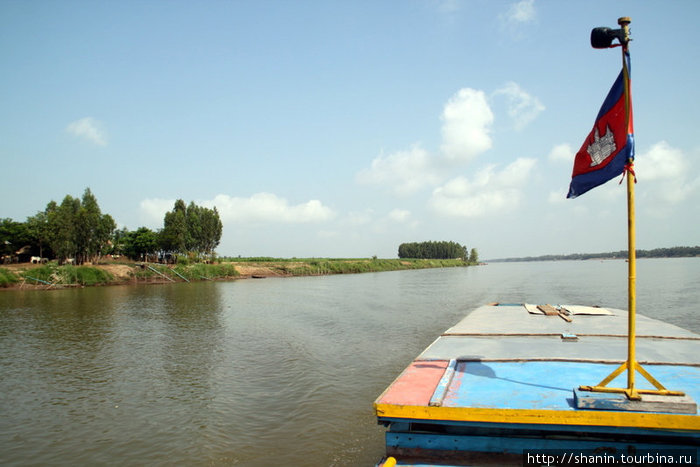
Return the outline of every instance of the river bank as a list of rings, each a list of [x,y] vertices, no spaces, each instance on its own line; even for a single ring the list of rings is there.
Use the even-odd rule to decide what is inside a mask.
[[[200,263],[171,265],[151,263],[114,261],[110,260],[93,265],[74,266],[70,265],[59,266],[55,263],[43,264],[33,264],[27,263],[0,266],[0,289],[27,289],[46,290],[69,287],[144,284],[160,284],[174,282],[185,282],[276,277],[288,277],[392,271],[401,270],[468,266],[466,262],[459,260],[397,259],[314,259],[240,259],[209,264]]]

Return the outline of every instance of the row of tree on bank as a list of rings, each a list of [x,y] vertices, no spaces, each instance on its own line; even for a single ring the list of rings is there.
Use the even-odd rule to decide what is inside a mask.
[[[218,245],[222,234],[222,224],[216,206],[212,209],[199,206],[192,202],[186,206],[183,200],[177,200],[172,211],[167,212],[164,217],[164,228],[156,232],[146,227],[141,227],[135,231],[119,230],[115,232],[115,246],[122,254],[133,259],[146,259],[150,256],[158,254],[162,258],[172,258],[172,254],[193,254],[197,256],[211,256]]]
[[[95,262],[106,254],[123,255],[136,260],[146,259],[150,256],[171,257],[178,254],[212,255],[220,240],[222,232],[222,224],[216,208],[211,209],[199,206],[192,201],[188,207],[183,200],[177,200],[172,211],[165,214],[163,228],[157,231],[143,227],[131,232],[127,228],[117,229],[114,219],[108,214],[103,214],[94,195],[87,187],[81,199],[66,195],[60,205],[51,200],[44,209],[22,223],[10,219],[0,219],[0,253],[3,262],[28,261],[30,257],[56,259],[61,263],[72,261],[76,263]]]
[[[467,247],[452,241],[428,241],[426,242],[418,242],[402,243],[398,249],[398,254],[399,258],[434,259],[460,259],[472,263],[478,263],[478,252],[474,247],[469,252]]]

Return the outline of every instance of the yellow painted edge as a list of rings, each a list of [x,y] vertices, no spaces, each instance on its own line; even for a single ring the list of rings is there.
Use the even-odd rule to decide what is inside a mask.
[[[591,411],[593,410],[579,411],[535,410],[515,409],[465,408],[445,407],[436,407],[382,404],[374,403],[375,411],[378,417],[425,420],[437,420],[469,422],[509,423],[559,425],[610,426],[700,431],[700,417],[695,415],[634,412]]]

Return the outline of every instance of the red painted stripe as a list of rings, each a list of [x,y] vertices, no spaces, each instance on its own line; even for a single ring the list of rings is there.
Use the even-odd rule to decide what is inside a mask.
[[[378,403],[384,404],[429,406],[428,405],[433,393],[449,362],[447,361],[415,361],[408,367],[404,371],[388,389]]]

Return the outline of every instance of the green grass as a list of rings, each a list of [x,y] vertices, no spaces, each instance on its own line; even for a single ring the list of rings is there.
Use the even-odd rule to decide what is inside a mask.
[[[13,272],[9,270],[4,268],[0,268],[0,287],[8,287],[16,283],[20,280]]]
[[[73,285],[77,284],[86,286],[106,284],[114,280],[113,276],[104,270],[98,268],[87,266],[75,266],[69,265],[59,266],[55,264],[48,264],[19,273],[29,283],[34,283],[38,284],[46,282],[54,284],[67,285]]]
[[[179,263],[175,266],[171,268],[164,265],[152,263],[147,265],[174,281],[182,281],[182,276],[189,281],[195,281],[217,279],[231,278],[239,276],[239,274],[232,263],[215,264],[193,263],[185,262],[186,264]],[[147,279],[151,278],[160,279],[164,278],[148,268],[141,269],[137,268],[133,276],[137,279]]]
[[[316,258],[306,259],[287,259],[274,261],[266,259],[259,262],[257,258],[244,260],[242,258],[235,261],[237,263],[262,263],[273,262],[277,264],[269,265],[284,275],[304,276],[309,275],[346,274],[392,271],[411,269],[417,269],[451,267],[462,267],[468,265],[464,261],[452,259],[448,260],[404,259],[320,259]]]
[[[20,274],[23,278],[27,280],[27,283],[32,283],[37,284],[43,282],[52,282],[52,276],[56,271],[58,267],[54,264],[48,264],[50,265],[45,265],[25,271],[20,272]],[[34,280],[38,279],[39,281]]]
[[[189,280],[215,279],[220,278],[230,278],[239,276],[239,274],[232,263],[213,264],[195,263],[197,264],[185,265],[178,265],[173,269],[181,275]],[[176,275],[171,273],[172,276],[177,279]]]
[[[105,284],[114,280],[113,276],[109,273],[101,269],[87,266],[73,266],[67,265],[59,268],[59,276],[61,280],[61,283],[68,284],[95,285]]]
[[[236,278],[240,276],[236,268],[237,264],[259,265],[284,276],[305,276],[339,274],[349,274],[417,269],[452,267],[463,267],[469,265],[462,260],[397,259],[357,258],[350,259],[328,258],[311,258],[301,259],[295,258],[279,259],[264,257],[260,258],[236,258],[216,264],[197,263],[179,264],[172,268],[157,263],[148,265],[174,281],[181,282],[183,277],[190,281]],[[23,279],[29,284],[81,285],[86,286],[107,284],[115,281],[114,277],[106,271],[97,267],[64,265],[60,266],[53,262],[48,264],[15,273],[8,269],[0,268],[0,287],[9,287]],[[137,280],[164,279],[149,268],[140,268],[134,267],[131,277]]]

